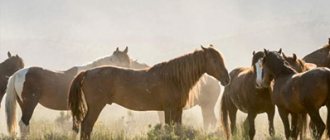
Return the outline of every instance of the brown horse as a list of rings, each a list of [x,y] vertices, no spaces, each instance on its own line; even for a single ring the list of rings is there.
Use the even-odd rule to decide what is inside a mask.
[[[1,107],[1,102],[6,90],[7,84],[9,77],[13,74],[18,70],[23,68],[24,66],[23,60],[18,55],[12,56],[10,52],[7,53],[8,57],[4,62],[0,63],[0,105]]]
[[[224,86],[230,82],[229,76],[224,64],[222,55],[212,47],[208,48],[205,48],[172,60],[158,64],[148,69],[141,70],[123,69],[115,67],[102,67],[82,72],[73,80],[70,90],[69,99],[69,103],[73,117],[73,129],[78,132],[80,123],[81,123],[81,139],[90,139],[90,134],[93,128],[94,124],[105,105],[115,103],[132,110],[141,111],[153,110],[158,111],[165,111],[165,122],[168,124],[172,123],[181,124],[182,114],[183,107],[186,105],[190,90],[196,83],[204,73],[211,75],[221,82]]]
[[[330,70],[327,68],[316,68],[303,73],[299,73],[289,66],[289,65],[280,54],[276,52],[272,52],[265,50],[265,57],[263,58],[262,65],[263,74],[261,79],[257,79],[257,84],[258,83],[264,87],[270,87],[272,79],[274,79],[273,91],[271,95],[272,102],[276,104],[285,129],[285,135],[287,139],[292,138],[296,139],[298,134],[297,123],[299,113],[300,114],[306,113],[310,116],[311,120],[316,127],[316,131],[313,135],[315,139],[321,139],[323,132],[325,129],[325,125],[322,120],[319,113],[319,108],[326,104],[328,109],[327,128],[329,130],[330,120],[329,110],[330,104],[329,100],[330,90]],[[289,113],[292,117],[291,128],[291,131],[288,117]],[[328,131],[328,138],[330,132]]]
[[[220,94],[220,86],[217,80],[210,76],[206,74],[204,74],[201,78],[191,90],[190,89],[189,97],[188,101],[184,109],[189,109],[195,106],[200,106],[203,118],[203,122],[204,126],[205,129],[214,127],[217,123],[216,114],[215,116],[214,109],[217,101]],[[138,69],[145,69],[150,67],[148,65],[131,60],[131,68]],[[164,113],[165,112],[159,111],[158,113],[159,119],[161,123],[165,122]]]
[[[222,122],[228,139],[229,135],[228,116],[229,116],[231,123],[230,122],[231,133],[233,134],[236,129],[236,114],[238,109],[243,112],[248,114],[247,118],[245,122],[249,124],[249,138],[253,139],[255,132],[254,120],[257,115],[258,114],[266,112],[268,117],[269,125],[269,133],[272,137],[275,133],[273,120],[274,118],[275,106],[272,104],[270,96],[270,88],[262,88],[254,82],[245,82],[248,81],[256,81],[257,76],[261,76],[261,69],[257,66],[261,65],[262,60],[264,56],[264,52],[260,51],[256,53],[253,51],[252,63],[252,67],[241,67],[237,68],[230,72],[231,79],[231,83],[227,86],[225,88],[222,98],[221,104],[221,108]],[[284,53],[282,53],[286,60],[299,72],[306,71],[307,67],[303,61],[297,58],[295,54],[291,57],[286,57]],[[281,53],[281,50],[278,52]]]
[[[80,70],[88,69],[102,65],[109,64],[107,65],[113,64],[128,67],[130,62],[130,60],[127,54],[127,48],[123,52],[118,50],[114,51],[112,56],[105,57],[97,60],[85,66],[73,67],[65,71],[60,72],[56,72],[48,70],[38,67],[33,67],[22,69],[18,71],[10,77],[7,88],[6,105],[7,124],[9,133],[14,136],[16,134],[15,130],[16,126],[16,100],[21,107],[22,115],[21,119],[19,123],[21,135],[24,139],[29,133],[29,123],[32,116],[34,110],[38,103],[42,105],[47,108],[55,110],[69,110],[67,101],[70,84],[74,77],[78,72]]]
[[[328,43],[329,44],[327,44],[323,47],[307,55],[303,58],[303,60],[309,63],[313,63],[317,65],[319,67],[326,67],[330,68],[330,39],[329,37]]]
[[[292,57],[287,57],[282,51],[282,55],[287,62],[288,62],[290,66],[298,72],[301,73],[299,72],[304,72],[315,68],[317,67],[316,65],[312,63],[308,63],[303,60],[297,58],[296,54],[294,52]]]

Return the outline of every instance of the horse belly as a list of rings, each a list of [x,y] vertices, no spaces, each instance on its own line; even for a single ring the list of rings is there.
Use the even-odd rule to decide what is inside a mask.
[[[134,90],[136,91],[120,91],[114,94],[114,96],[112,96],[112,102],[122,106],[129,109],[138,111],[157,110],[157,111],[162,110],[162,102],[161,97],[156,94],[153,92],[144,91],[138,90]]]
[[[59,110],[68,110],[68,105],[67,101],[68,99],[67,92],[59,92],[53,91],[49,91],[47,92],[43,92],[43,94],[41,96],[39,103],[43,106],[50,109]]]

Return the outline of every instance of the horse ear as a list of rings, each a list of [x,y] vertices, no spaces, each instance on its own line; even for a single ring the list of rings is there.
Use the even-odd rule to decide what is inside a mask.
[[[264,51],[265,55],[268,55],[268,52],[265,48]]]
[[[330,46],[330,38],[328,38],[328,43]]]
[[[255,51],[254,50],[252,54],[255,55]]]
[[[11,57],[12,56],[10,52],[8,50],[7,55],[9,57]]]
[[[205,47],[204,48],[202,44],[201,46],[202,50],[207,50]]]
[[[287,57],[284,52],[282,52],[282,56],[286,59],[287,59]]]
[[[124,53],[126,53],[127,55],[128,51],[128,47],[127,45],[124,51]]]
[[[120,51],[119,50],[118,46],[116,49],[116,52]]]
[[[293,59],[296,60],[297,60],[297,57],[295,53],[293,53]]]
[[[278,52],[278,53],[282,53],[282,48],[280,48]]]

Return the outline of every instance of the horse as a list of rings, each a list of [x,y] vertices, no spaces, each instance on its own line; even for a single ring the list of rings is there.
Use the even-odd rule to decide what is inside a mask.
[[[318,140],[321,139],[323,133],[325,129],[325,126],[329,130],[330,120],[329,108],[330,106],[329,98],[330,90],[330,69],[324,67],[316,68],[310,70],[302,73],[299,73],[291,67],[289,65],[279,53],[272,51],[264,50],[265,55],[262,61],[261,70],[262,68],[262,76],[256,79],[256,82],[263,87],[272,87],[273,91],[271,95],[272,102],[278,107],[278,111],[283,123],[285,131],[285,135],[286,139],[292,138],[296,140],[299,130],[298,132],[297,125],[298,115],[306,113],[310,116],[312,122],[316,128],[315,132],[313,133],[313,137]],[[320,117],[319,110],[324,105],[327,107],[328,111],[326,126]],[[290,113],[292,117],[291,124],[291,130],[288,116]],[[330,131],[328,131],[327,134],[329,139]],[[274,84],[270,84],[272,80],[274,80]]]
[[[78,74],[72,82],[69,95],[69,104],[73,118],[73,128],[78,134],[81,123],[81,139],[89,139],[95,122],[105,105],[115,103],[129,109],[137,111],[165,111],[165,123],[180,125],[182,120],[182,114],[183,108],[186,104],[189,94],[190,89],[194,86],[203,74],[206,73],[214,77],[221,82],[222,85],[226,85],[231,81],[224,63],[223,57],[214,47],[205,48],[201,49],[169,61],[157,64],[148,69],[137,70],[112,67],[101,67],[85,71]]]
[[[107,64],[109,65],[112,64],[125,67],[129,67],[130,59],[127,54],[127,48],[123,51],[121,51],[117,48],[111,56],[104,57],[84,66],[75,66],[65,71],[60,71],[56,72],[39,67],[31,67],[19,70],[10,77],[7,87],[6,106],[6,111],[8,132],[13,136],[17,135],[16,134],[16,101],[18,102],[22,112],[21,121],[20,119],[19,125],[21,133],[21,137],[24,138],[29,134],[29,128],[30,120],[34,111],[34,110],[38,103],[45,107],[53,110],[57,110],[61,111],[65,110],[69,110],[67,100],[68,102],[68,93],[71,82],[76,74],[80,71]]]
[[[206,74],[204,74],[201,78],[191,90],[189,94],[189,98],[187,103],[184,109],[189,109],[197,105],[201,107],[201,112],[202,112],[204,128],[206,129],[215,126],[217,122],[216,116],[214,112],[214,109],[217,101],[220,94],[220,89],[221,91],[220,85],[219,85],[217,80],[210,76]],[[138,69],[144,69],[149,68],[149,66],[143,63],[139,63],[138,61],[131,60],[131,68]],[[158,114],[159,119],[161,123],[165,123],[164,112],[159,111]]]
[[[289,65],[299,73],[307,71],[313,69],[317,67],[317,65],[313,63],[309,63],[305,61],[302,59],[298,59],[296,54],[294,53],[293,52],[292,57],[287,57],[282,51],[282,55],[285,60],[289,63]]]
[[[255,129],[254,122],[255,118],[258,114],[266,112],[268,117],[269,125],[268,131],[270,136],[274,136],[275,132],[274,125],[273,121],[275,112],[275,106],[272,104],[269,92],[271,91],[270,88],[262,88],[258,86],[255,82],[245,82],[248,81],[255,81],[261,69],[258,69],[264,56],[264,52],[262,51],[257,52],[253,51],[252,56],[252,66],[248,67],[240,67],[235,69],[230,72],[231,82],[228,86],[225,87],[223,95],[221,101],[221,109],[222,123],[228,140],[229,138],[229,134],[228,115],[230,120],[230,124],[231,134],[234,134],[236,130],[236,116],[237,110],[241,111],[248,114],[245,122],[249,124],[249,138],[253,140],[255,133]],[[282,53],[286,60],[298,71],[302,72],[308,69],[304,62],[297,58],[295,54],[291,57],[286,57],[284,53],[279,50],[279,53]]]
[[[305,56],[303,59],[305,62],[312,63],[316,64],[318,67],[326,67],[330,68],[330,37],[328,40],[328,44],[327,44],[323,47]]]
[[[25,66],[24,65],[22,58],[17,55],[13,56],[10,52],[7,52],[7,55],[8,57],[4,62],[0,63],[0,108],[1,106],[1,102],[6,90],[7,85],[9,77],[13,74],[20,69],[21,69]]]

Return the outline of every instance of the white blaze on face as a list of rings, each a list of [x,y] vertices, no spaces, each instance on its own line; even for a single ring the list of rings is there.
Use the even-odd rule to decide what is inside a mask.
[[[260,58],[257,62],[256,64],[255,62],[256,74],[256,83],[258,87],[261,87],[262,83],[262,77],[263,79],[262,74],[262,58]]]

